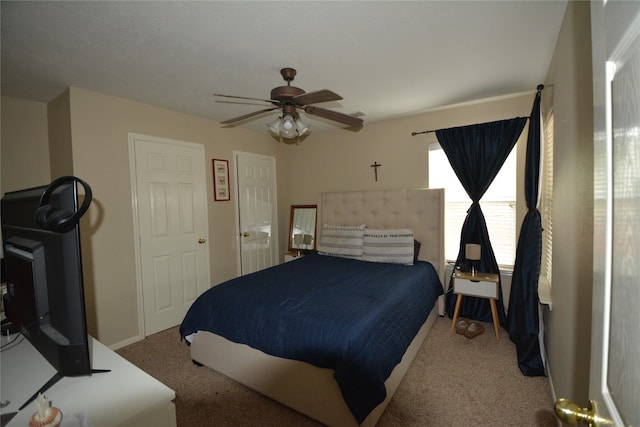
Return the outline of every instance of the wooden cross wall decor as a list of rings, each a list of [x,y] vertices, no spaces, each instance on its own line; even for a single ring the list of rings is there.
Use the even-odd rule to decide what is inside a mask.
[[[378,181],[378,177],[377,168],[381,166],[381,164],[378,164],[376,160],[374,163],[375,164],[370,165],[370,167],[374,168],[375,179],[376,183]]]

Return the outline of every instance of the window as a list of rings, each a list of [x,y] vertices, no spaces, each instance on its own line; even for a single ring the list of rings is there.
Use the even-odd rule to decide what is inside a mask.
[[[553,111],[550,111],[543,123],[542,161],[541,184],[540,192],[541,196],[540,211],[542,219],[542,251],[540,277],[540,283],[550,288],[552,275],[552,244],[553,228],[552,226],[553,212],[553,132],[554,120]]]
[[[498,174],[480,202],[481,207],[484,214],[491,242],[498,264],[504,266],[512,267],[515,259],[516,243],[516,151],[515,146]],[[444,152],[438,143],[432,143],[429,149],[429,187],[434,188],[445,188],[445,256],[447,260],[455,262],[458,254],[461,230],[468,209],[472,202],[456,176]]]

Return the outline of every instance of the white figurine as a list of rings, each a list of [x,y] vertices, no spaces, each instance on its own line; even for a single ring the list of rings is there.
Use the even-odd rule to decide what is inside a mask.
[[[39,393],[35,401],[37,412],[32,415],[29,421],[29,427],[58,427],[62,419],[62,413],[58,408],[50,406],[48,399]]]

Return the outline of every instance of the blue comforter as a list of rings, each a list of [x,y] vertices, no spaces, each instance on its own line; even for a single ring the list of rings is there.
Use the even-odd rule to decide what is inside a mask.
[[[213,287],[204,293],[193,303],[180,328],[181,337],[185,337],[200,330],[213,332],[235,342],[245,344],[271,355],[308,362],[319,367],[332,369],[345,401],[358,423],[362,422],[372,410],[386,398],[385,381],[399,362],[410,343],[428,316],[442,290],[436,271],[430,263],[417,262],[413,266],[377,263],[313,254],[299,259],[234,279]]]

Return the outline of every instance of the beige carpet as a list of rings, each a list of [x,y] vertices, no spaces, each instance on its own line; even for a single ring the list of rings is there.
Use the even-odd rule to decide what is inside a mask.
[[[438,319],[378,424],[382,427],[401,426],[557,426],[547,377],[524,377],[518,369],[515,348],[503,329],[500,340],[496,340],[491,324],[485,324],[485,333],[471,340],[450,331],[450,318]],[[192,365],[187,345],[181,341],[176,327],[116,351],[121,355],[176,391],[176,403],[178,427],[222,426],[320,426],[317,422],[251,390],[206,367]]]

